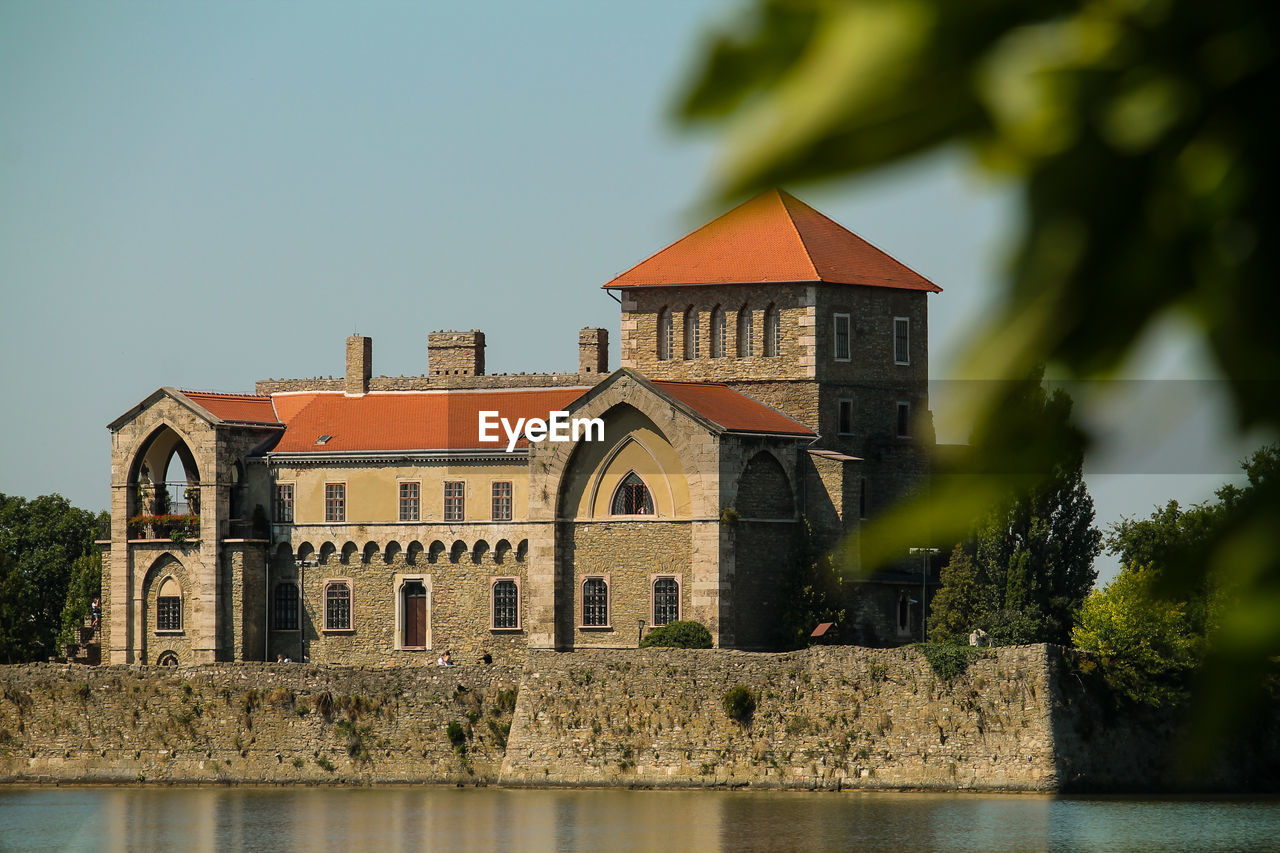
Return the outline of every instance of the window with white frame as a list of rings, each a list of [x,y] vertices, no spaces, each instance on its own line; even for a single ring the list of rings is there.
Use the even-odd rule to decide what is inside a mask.
[[[684,351],[683,355],[685,360],[692,360],[699,358],[700,344],[699,312],[692,306],[686,310],[684,317]]]
[[[275,490],[274,511],[273,515],[276,523],[281,524],[289,524],[294,522],[294,484],[276,484]]]
[[[652,590],[652,624],[656,627],[663,626],[678,620],[680,616],[680,587],[678,579],[672,576],[654,578]]]
[[[447,481],[443,483],[444,493],[444,521],[463,521],[465,516],[465,483],[461,481]]]
[[[324,625],[326,631],[346,631],[352,629],[352,594],[350,582],[345,580],[334,580],[325,582],[324,589]]]
[[[519,586],[517,580],[513,578],[495,578],[492,584],[491,591],[492,611],[491,626],[493,630],[516,630],[521,627]]]
[[[781,354],[781,330],[780,317],[777,307],[771,304],[765,309],[764,320],[764,357],[775,357]]]
[[[608,582],[605,577],[588,577],[583,580],[581,591],[581,601],[582,627],[609,627],[609,593]]]
[[[723,308],[718,305],[713,308],[711,319],[711,358],[722,358],[726,357],[727,327],[726,317]]]
[[[910,362],[910,349],[909,345],[910,329],[910,319],[905,317],[894,317],[894,354],[895,364],[907,366]]]
[[[403,522],[412,522],[420,520],[420,482],[400,482],[399,487],[399,520]]]
[[[339,483],[325,483],[325,522],[345,522],[345,484]]]
[[[737,353],[739,357],[753,357],[755,353],[753,315],[751,309],[744,304],[738,313],[738,327]]]
[[[849,361],[851,357],[851,323],[849,314],[833,314],[833,358],[837,361]]]
[[[512,517],[512,481],[499,481],[492,484],[492,521],[510,521]]]
[[[657,355],[659,360],[670,360],[674,358],[674,314],[665,307],[659,311],[657,327]]]

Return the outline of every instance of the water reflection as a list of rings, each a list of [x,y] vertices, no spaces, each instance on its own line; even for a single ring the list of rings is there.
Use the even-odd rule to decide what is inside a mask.
[[[416,788],[348,789],[303,788],[273,789],[64,788],[60,789],[0,789],[0,848],[7,850],[254,850],[611,851],[709,851],[836,850],[897,851],[930,850],[1272,850],[1280,837],[1280,810],[1274,800],[1228,801],[1151,801],[1002,796],[856,793],[824,794],[703,791],[538,790]]]

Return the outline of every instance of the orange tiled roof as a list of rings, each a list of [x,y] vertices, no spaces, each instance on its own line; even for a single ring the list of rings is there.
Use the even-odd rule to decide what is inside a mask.
[[[938,292],[941,288],[821,213],[780,189],[759,194],[611,280],[604,288],[620,288],[671,285],[775,282],[822,282]]]
[[[787,416],[725,385],[713,383],[654,381],[653,384],[700,415],[731,432],[750,432],[810,436],[816,435],[812,430]]]
[[[275,424],[279,422],[271,398],[266,396],[186,391],[180,393],[219,419],[226,421]]]
[[[288,418],[285,433],[272,452],[370,452],[440,450],[506,450],[507,440],[501,426],[496,431],[499,442],[479,441],[479,411],[497,411],[514,425],[516,418],[546,418],[551,411],[564,410],[588,388],[572,388],[520,389],[473,392],[464,391],[378,392],[352,397],[336,392],[316,393],[310,401]],[[522,436],[516,447],[527,447],[528,442]],[[330,436],[322,445],[315,442],[325,435]]]

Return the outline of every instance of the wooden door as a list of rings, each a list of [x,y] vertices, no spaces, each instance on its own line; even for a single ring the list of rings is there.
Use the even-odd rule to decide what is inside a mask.
[[[422,582],[412,581],[406,583],[403,588],[403,598],[404,628],[403,647],[426,647],[426,591]]]

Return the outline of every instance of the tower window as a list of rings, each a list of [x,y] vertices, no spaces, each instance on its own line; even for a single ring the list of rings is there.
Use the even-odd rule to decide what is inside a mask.
[[[711,317],[711,358],[722,358],[726,357],[727,326],[725,312],[720,306],[716,306],[713,310]]]
[[[738,311],[738,339],[737,344],[739,357],[751,357],[755,356],[753,314],[749,307],[745,305]]]
[[[781,329],[780,318],[778,310],[774,305],[770,305],[765,311],[764,320],[764,356],[769,357],[775,357],[781,354]]]
[[[674,358],[674,318],[672,312],[664,308],[659,312],[657,328],[658,332],[657,348],[657,356],[659,360],[670,360]]]
[[[851,357],[851,329],[850,314],[834,314],[833,358],[837,361],[849,361]]]
[[[903,317],[895,317],[894,322],[894,352],[895,364],[906,365],[910,364],[909,349],[910,319]]]
[[[853,409],[853,400],[843,399],[838,401],[838,433],[846,435],[852,433]]]
[[[899,402],[897,405],[897,436],[900,438],[910,437],[910,405],[906,402]]]
[[[684,343],[684,359],[691,360],[699,357],[700,343],[699,312],[695,308],[691,307],[685,312]]]

